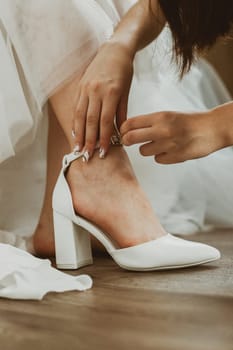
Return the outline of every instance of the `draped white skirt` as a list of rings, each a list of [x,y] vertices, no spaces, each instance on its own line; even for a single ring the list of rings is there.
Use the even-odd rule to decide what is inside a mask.
[[[122,16],[136,0],[50,0],[23,0],[0,0],[0,185],[0,242],[7,243],[24,248],[28,239],[33,233],[38,222],[43,200],[46,176],[47,112],[46,106],[49,97],[66,82],[76,74],[80,74],[92,59],[101,43],[108,39]],[[192,161],[177,165],[163,166],[155,164],[151,158],[141,158],[136,146],[128,150],[134,169],[154,208],[167,230],[174,233],[188,233],[202,230],[208,226],[215,227],[233,227],[232,194],[233,152],[231,148],[216,153],[204,159]],[[204,110],[230,100],[230,96],[219,78],[206,62],[200,60],[180,83],[177,78],[174,64],[170,64],[171,54],[171,41],[169,31],[165,29],[158,40],[137,55],[135,66],[135,78],[132,86],[129,105],[129,116],[161,110]]]

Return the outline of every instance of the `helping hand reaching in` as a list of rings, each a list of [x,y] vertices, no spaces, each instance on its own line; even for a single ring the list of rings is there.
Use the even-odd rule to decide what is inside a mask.
[[[159,112],[132,118],[123,123],[121,130],[123,144],[127,146],[135,144],[142,143],[140,147],[140,151],[143,156],[154,156],[156,162],[163,164],[168,164],[177,163],[192,159],[203,157],[222,148],[233,144],[232,126],[233,112],[233,103],[229,103],[209,111],[200,113]]]

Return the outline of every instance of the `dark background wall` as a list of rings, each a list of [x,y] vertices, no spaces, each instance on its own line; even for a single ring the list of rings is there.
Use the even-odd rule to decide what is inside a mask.
[[[220,40],[207,54],[207,58],[214,66],[222,78],[233,96],[233,38],[232,40],[228,40],[226,41]]]

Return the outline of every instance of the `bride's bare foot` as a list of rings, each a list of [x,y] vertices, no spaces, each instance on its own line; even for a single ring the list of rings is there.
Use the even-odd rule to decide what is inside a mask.
[[[155,216],[154,212],[136,179],[125,151],[120,147],[112,147],[108,155],[105,160],[100,160],[97,153],[89,163],[83,163],[80,159],[72,163],[67,173],[67,178],[72,194],[74,207],[77,213],[94,223],[111,236],[111,237],[121,248],[131,246],[155,239],[165,234],[164,230]]]

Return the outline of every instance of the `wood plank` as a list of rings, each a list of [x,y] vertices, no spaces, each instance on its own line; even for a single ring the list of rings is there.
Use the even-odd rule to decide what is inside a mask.
[[[195,239],[211,242],[224,252],[222,260],[208,266],[171,272],[141,273],[124,271],[114,264],[108,256],[95,256],[95,265],[84,268],[78,272],[89,273],[94,279],[94,286],[92,290],[85,292],[72,292],[61,294],[50,293],[42,302],[0,300],[0,339],[1,349],[8,350],[70,349],[97,350],[101,349],[122,350],[126,349],[145,350],[149,349],[168,350],[233,350],[233,293],[232,274],[233,270],[232,251],[233,232],[227,231],[207,234],[203,234]]]

